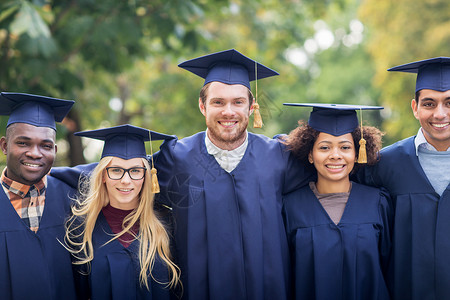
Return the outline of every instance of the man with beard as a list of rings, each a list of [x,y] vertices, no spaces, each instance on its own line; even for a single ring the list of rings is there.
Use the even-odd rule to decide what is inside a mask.
[[[367,169],[365,174],[359,174],[359,180],[369,184],[387,188],[392,197],[395,214],[393,242],[392,277],[389,282],[393,287],[393,299],[450,299],[450,171],[450,57],[438,57],[394,67],[387,71],[417,73],[415,96],[411,103],[412,111],[421,126],[416,136],[407,138],[383,149],[380,154],[380,163],[374,167]]]
[[[0,93],[0,115],[10,115],[5,134],[0,140],[1,149],[6,156],[6,166],[1,175],[0,208],[0,291],[2,299],[76,299],[70,254],[59,241],[63,241],[65,216],[70,212],[70,201],[69,194],[75,192],[60,180],[46,176],[54,161],[57,149],[55,142],[56,136],[55,121],[61,122],[75,102],[40,96],[16,93]]]
[[[281,212],[281,195],[309,182],[302,165],[293,159],[278,140],[247,132],[249,118],[255,107],[255,101],[250,88],[250,81],[276,75],[277,73],[232,49],[204,56],[183,62],[179,66],[205,79],[204,85],[200,93],[199,108],[205,118],[207,130],[186,138],[165,142],[154,158],[161,187],[160,200],[173,208],[176,249],[184,288],[184,299],[286,299],[290,297],[289,252]]]

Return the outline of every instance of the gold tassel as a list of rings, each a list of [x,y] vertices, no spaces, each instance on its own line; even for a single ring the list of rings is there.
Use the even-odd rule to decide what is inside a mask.
[[[256,128],[262,128],[263,122],[262,123],[262,118],[260,114],[259,108],[259,104],[257,103],[255,103],[253,107],[254,107],[254,120],[253,127]]]
[[[255,61],[255,102],[253,106],[254,110],[254,118],[253,127],[256,128],[262,128],[263,124],[261,115],[259,110],[260,108],[259,104],[257,103],[258,95],[257,83],[258,79],[257,70],[257,65],[258,65]],[[250,99],[249,99],[250,101],[252,100]]]
[[[362,113],[362,109],[360,109],[361,127],[360,126],[361,134],[361,138],[359,142],[360,147],[359,150],[358,160],[357,162],[361,164],[367,163],[366,143],[366,141],[363,137],[363,126]]]
[[[361,139],[359,142],[360,147],[359,150],[358,160],[357,162],[361,164],[367,163],[366,143],[366,140],[363,138],[361,138]]]
[[[156,168],[153,167],[151,170],[151,192],[154,193],[159,193],[160,191],[160,187],[158,181],[157,175],[157,171]]]

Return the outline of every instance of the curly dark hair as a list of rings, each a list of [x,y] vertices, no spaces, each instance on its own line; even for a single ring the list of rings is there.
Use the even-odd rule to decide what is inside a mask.
[[[287,145],[287,149],[291,151],[297,158],[305,163],[305,165],[309,165],[308,157],[320,132],[316,130],[303,121],[299,121],[296,129],[292,130],[288,136],[284,138],[283,142]],[[363,137],[366,141],[367,165],[375,165],[379,159],[379,152],[382,146],[382,137],[384,134],[378,128],[370,126],[363,126]],[[361,127],[358,127],[351,133],[352,135],[355,147],[356,156],[358,156],[360,146],[359,141],[361,138]],[[363,164],[355,163],[354,171]]]

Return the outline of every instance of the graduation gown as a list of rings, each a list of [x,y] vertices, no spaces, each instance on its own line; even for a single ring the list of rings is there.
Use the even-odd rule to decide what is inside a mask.
[[[290,280],[289,275],[289,252],[281,214],[283,192],[308,182],[303,165],[291,156],[279,142],[260,135],[248,134],[248,147],[241,161],[230,174],[222,169],[213,156],[208,154],[205,144],[205,131],[187,138],[167,141],[161,146],[161,151],[154,157],[161,189],[159,201],[165,201],[173,208],[174,222],[174,234],[184,290],[184,299],[285,299],[289,297]]]
[[[150,275],[148,279],[149,290],[144,286],[140,286],[139,277],[140,268],[138,255],[139,247],[139,240],[134,240],[127,249],[117,239],[105,245],[111,239],[113,234],[102,212],[100,212],[93,233],[93,237],[94,257],[91,263],[91,271],[88,276],[91,299],[125,299],[129,300],[142,299],[171,299],[171,293],[169,289],[164,288],[165,284],[157,283]],[[153,277],[160,282],[165,283],[169,283],[169,273],[167,268],[159,258],[156,258],[152,271]]]
[[[295,296],[296,299],[368,300],[373,299],[389,299],[388,291],[384,278],[390,251],[390,234],[389,221],[391,213],[386,197],[379,189],[358,184],[352,182],[352,189],[346,206],[340,222],[336,225],[330,218],[308,185],[285,196],[284,201],[283,212],[292,260]]]
[[[0,187],[0,299],[31,299],[35,300],[42,299],[75,299],[76,295],[70,253],[59,243],[64,241],[64,225],[66,216],[70,213],[70,202],[69,195],[73,196],[74,191],[61,181],[48,176],[44,210],[37,233],[32,232],[16,212],[4,191]]]
[[[391,195],[395,212],[395,222],[393,240],[393,275],[392,279],[394,299],[450,299],[450,186],[447,187],[441,197],[437,194],[427,178],[419,162],[414,145],[414,137],[410,137],[385,148],[381,152],[381,160],[377,165],[358,174],[359,180],[375,186],[381,186],[387,189]]]

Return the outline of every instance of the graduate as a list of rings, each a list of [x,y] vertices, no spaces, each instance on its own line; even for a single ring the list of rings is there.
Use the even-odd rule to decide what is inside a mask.
[[[365,163],[372,165],[376,163],[382,135],[378,128],[367,126],[359,127],[356,110],[379,109],[383,107],[332,104],[285,103],[285,105],[314,107],[307,124],[300,122],[298,127],[290,133],[286,139],[287,146],[298,159],[310,164],[317,174],[318,179],[284,197],[283,214],[292,260],[295,299],[374,300],[389,299],[389,293],[385,279],[388,269],[390,250],[390,226],[392,215],[387,199],[387,194],[379,189],[363,185],[350,181],[349,175],[355,168],[362,167]]]
[[[207,130],[179,140],[169,140],[164,143],[155,157],[161,191],[160,200],[172,206],[175,220],[174,232],[184,291],[184,299],[286,299],[290,298],[289,252],[281,214],[281,194],[309,181],[303,164],[294,159],[279,140],[247,132],[249,117],[257,107],[250,85],[250,81],[276,75],[277,73],[232,49],[211,54],[184,62],[178,65],[205,79],[198,102],[199,108],[205,119]]]
[[[410,104],[414,115],[421,125],[417,134],[382,149],[379,164],[358,172],[358,177],[361,182],[386,188],[391,195],[395,212],[395,222],[393,238],[393,264],[394,276],[390,280],[394,287],[393,299],[450,299],[450,174],[449,170],[450,166],[450,57],[439,57],[410,63],[391,68],[387,71],[417,73],[416,82],[415,97]]]
[[[174,138],[172,137],[130,125],[122,125],[114,127],[75,133],[76,135],[105,141],[100,161],[86,181],[81,183],[80,194],[76,205],[72,207],[73,216],[67,223],[66,243],[76,260],[75,264],[85,266],[84,271],[88,278],[89,291],[85,297],[91,299],[170,299],[173,295],[171,289],[177,286],[179,279],[179,269],[173,262],[170,251],[169,236],[159,214],[154,209],[154,193],[158,188],[155,176],[157,170],[151,169],[146,157],[144,141],[155,140]]]
[[[6,156],[6,167],[1,174],[0,205],[0,299],[76,299],[75,287],[70,254],[58,241],[63,239],[65,217],[70,213],[71,198],[76,191],[57,179],[47,175],[54,161],[57,152],[56,139],[56,122],[61,122],[74,104],[74,101],[65,100],[30,94],[1,92],[0,97],[0,115],[9,115],[5,136],[1,137],[0,144],[3,152]]]

